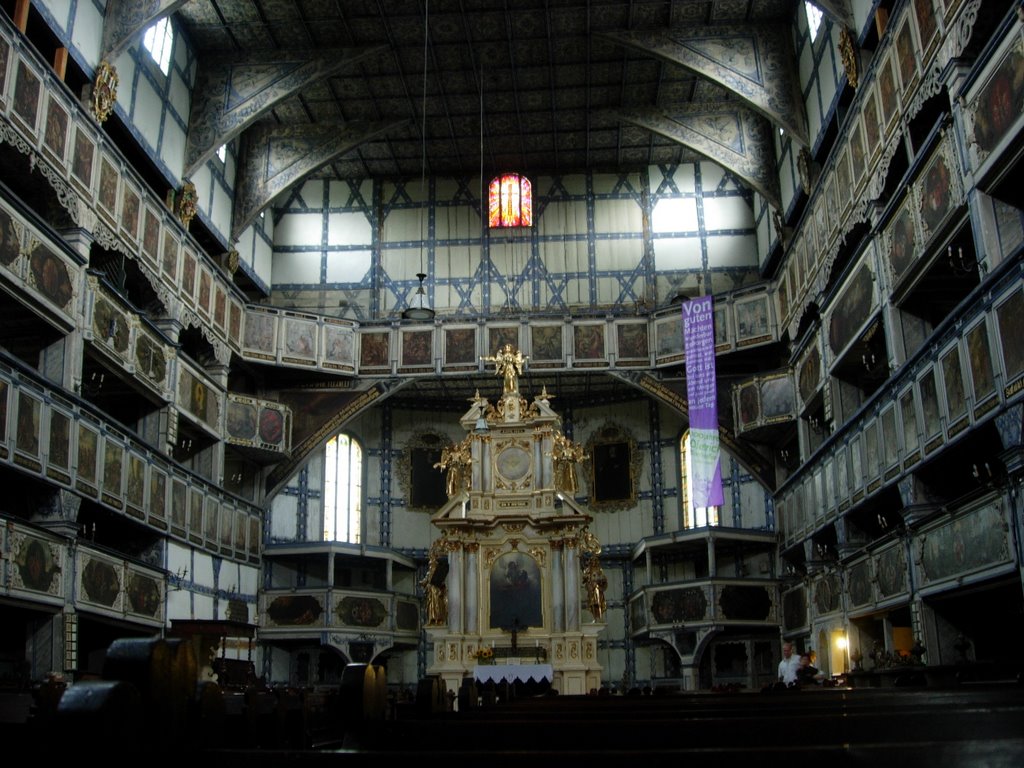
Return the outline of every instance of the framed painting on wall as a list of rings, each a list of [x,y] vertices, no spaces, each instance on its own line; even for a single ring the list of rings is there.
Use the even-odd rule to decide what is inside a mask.
[[[885,127],[886,134],[895,121],[898,110],[898,100],[897,91],[891,56],[887,55],[882,61],[877,74],[879,98],[881,106],[882,123]]]
[[[477,329],[473,326],[467,327],[446,327],[444,331],[444,339],[443,362],[445,367],[449,369],[475,370],[479,364],[479,356],[476,349],[476,341]]]
[[[385,370],[390,368],[390,331],[368,331],[359,334],[360,348],[359,366],[361,371]]]
[[[605,341],[605,324],[587,323],[573,326],[573,341],[574,363],[585,361],[606,361],[607,353]]]
[[[488,328],[488,356],[493,356],[507,344],[512,346],[515,349],[520,349],[519,326],[516,325],[512,326],[498,326]]]
[[[916,83],[917,75],[917,63],[909,16],[907,15],[898,31],[895,40],[896,58],[900,80],[902,87],[902,92],[905,96]]]
[[[93,139],[89,132],[80,126],[76,126],[73,146],[72,165],[72,180],[85,191],[87,199],[92,199],[92,190],[94,166],[95,144]]]
[[[625,321],[616,323],[617,360],[621,363],[627,363],[633,361],[645,363],[649,361],[649,350],[648,325],[646,321],[638,322]]]
[[[400,367],[405,368],[421,368],[433,366],[433,330],[403,330],[401,332]]]
[[[541,324],[530,326],[530,352],[529,365],[536,367],[556,367],[564,365],[565,359],[562,324]]]
[[[61,166],[65,165],[69,119],[68,113],[56,99],[51,97],[47,101],[47,111],[43,142],[47,155]]]

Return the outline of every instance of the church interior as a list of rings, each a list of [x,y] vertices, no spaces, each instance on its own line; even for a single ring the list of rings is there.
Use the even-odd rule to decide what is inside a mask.
[[[576,752],[592,759],[636,750],[636,717],[652,759],[715,754],[724,765],[779,746],[783,718],[807,718],[813,749],[785,755],[793,765],[880,763],[929,766],[1024,757],[1023,667],[1014,638],[1024,633],[1024,258],[1024,70],[1024,4],[1016,0],[596,0],[325,2],[321,0],[0,0],[0,474],[10,492],[0,509],[0,736],[41,738],[58,727],[92,742],[131,744],[142,736],[125,722],[176,724],[190,746],[243,748],[345,744],[350,763],[408,749],[409,760],[459,744],[519,761],[522,733],[534,733],[538,758],[565,758],[551,723],[584,719],[607,740]],[[777,690],[784,642],[816,659],[815,703]],[[941,752],[912,735],[946,733]],[[730,737],[746,721],[746,747]]]

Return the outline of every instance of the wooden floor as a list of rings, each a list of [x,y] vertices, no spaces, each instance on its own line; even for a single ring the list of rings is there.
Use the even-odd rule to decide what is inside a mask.
[[[1024,688],[1012,683],[944,689],[815,689],[766,693],[678,694],[663,696],[555,696],[520,698],[459,712],[428,713],[360,723],[347,729],[339,742],[323,744],[314,749],[212,749],[203,756],[220,766],[379,765],[437,763],[449,766],[513,766],[524,768],[616,762],[647,766],[746,766],[759,765],[886,768],[1021,768],[1024,764]]]
[[[514,690],[495,700],[488,696],[462,698],[460,711],[449,711],[436,697],[385,707],[358,689],[345,690],[327,706],[312,706],[310,697],[264,690],[230,694],[206,685],[186,708],[166,697],[145,696],[124,680],[71,686],[61,697],[53,715],[24,718],[23,708],[10,712],[0,728],[0,742],[14,752],[40,750],[49,757],[145,759],[159,764],[259,768],[298,766],[389,766],[393,764],[533,768],[620,763],[631,765],[714,768],[745,766],[904,768],[1022,768],[1024,764],[1024,686],[1017,681],[959,684],[951,687],[825,688],[756,692],[704,693],[661,692],[650,695],[603,696],[515,695]]]

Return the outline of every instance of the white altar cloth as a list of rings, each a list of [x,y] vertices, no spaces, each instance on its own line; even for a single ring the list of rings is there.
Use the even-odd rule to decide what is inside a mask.
[[[497,664],[493,665],[478,665],[474,667],[473,673],[474,679],[478,682],[537,682],[553,680],[553,669],[551,664]]]

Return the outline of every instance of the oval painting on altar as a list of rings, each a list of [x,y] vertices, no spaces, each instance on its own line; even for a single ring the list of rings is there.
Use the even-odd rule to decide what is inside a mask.
[[[490,571],[490,628],[509,631],[543,626],[541,598],[541,579],[540,570],[535,560],[527,554],[519,552],[509,552],[496,559]]]

